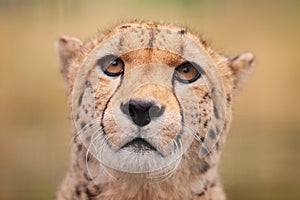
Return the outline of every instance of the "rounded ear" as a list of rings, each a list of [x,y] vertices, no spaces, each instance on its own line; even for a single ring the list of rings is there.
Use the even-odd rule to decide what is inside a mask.
[[[254,61],[255,59],[253,54],[249,52],[247,52],[234,57],[229,59],[229,68],[230,68],[232,72],[232,76],[234,85],[234,89],[239,88],[241,85],[253,71],[254,69],[255,63]]]
[[[67,36],[63,35],[56,41],[55,45],[57,53],[58,53],[59,67],[61,73],[66,85],[68,85],[68,80],[70,68],[70,63],[71,59],[75,57],[79,52],[80,48],[81,48],[83,43],[78,38],[70,36]]]

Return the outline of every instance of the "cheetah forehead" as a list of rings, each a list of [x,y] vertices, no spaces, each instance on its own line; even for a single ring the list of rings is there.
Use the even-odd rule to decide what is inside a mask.
[[[194,49],[201,47],[203,53],[207,55],[205,47],[199,39],[190,33],[186,30],[178,27],[173,27],[164,25],[156,24],[144,23],[146,24],[125,24],[117,27],[113,29],[105,36],[102,39],[94,49],[99,49],[102,45],[102,49],[108,53],[123,54],[135,50],[147,48],[156,48],[168,51],[172,53],[177,54],[183,57],[191,57],[195,54]]]

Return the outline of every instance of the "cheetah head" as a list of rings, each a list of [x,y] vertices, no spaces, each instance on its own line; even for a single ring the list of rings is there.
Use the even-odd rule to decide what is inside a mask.
[[[69,97],[69,102],[76,135],[89,152],[98,160],[100,164],[113,169],[129,173],[146,173],[175,167],[179,165],[184,157],[191,159],[201,165],[213,165],[218,159],[219,152],[224,143],[228,127],[231,121],[231,100],[237,88],[253,68],[253,54],[245,53],[235,57],[226,57],[212,50],[203,39],[182,28],[152,23],[128,23],[116,27],[104,34],[94,39],[84,43],[75,37],[62,36],[57,42],[61,71],[66,83]]]

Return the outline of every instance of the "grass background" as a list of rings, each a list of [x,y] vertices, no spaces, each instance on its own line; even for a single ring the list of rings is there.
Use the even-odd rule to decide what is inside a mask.
[[[300,2],[291,0],[284,1],[270,0],[259,1],[223,0],[172,0],[109,0],[89,0],[85,1],[75,0],[0,0],[0,199],[52,199],[68,165],[71,143],[70,124],[67,118],[66,98],[62,80],[56,66],[56,57],[54,49],[54,41],[62,34],[74,35],[84,40],[96,35],[97,31],[123,20],[138,19],[146,19],[166,22],[170,21],[185,25],[205,35],[215,49],[232,56],[245,51],[251,51],[256,55],[257,63],[255,72],[249,79],[235,100],[233,124],[223,156],[220,171],[229,200],[251,199],[296,200],[300,199],[300,89]]]

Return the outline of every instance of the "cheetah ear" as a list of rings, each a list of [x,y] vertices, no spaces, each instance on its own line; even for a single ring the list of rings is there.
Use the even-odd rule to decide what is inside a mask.
[[[252,72],[253,72],[255,63],[254,62],[254,55],[251,53],[248,52],[244,53],[232,58],[229,58],[229,68],[231,69],[232,73],[233,81],[234,85],[234,89],[239,88],[242,84]]]
[[[57,53],[58,53],[59,67],[60,71],[62,75],[66,85],[68,85],[68,81],[70,68],[70,63],[71,59],[75,57],[79,52],[81,47],[82,47],[82,43],[81,40],[75,37],[67,36],[63,35],[57,40],[55,44]]]

